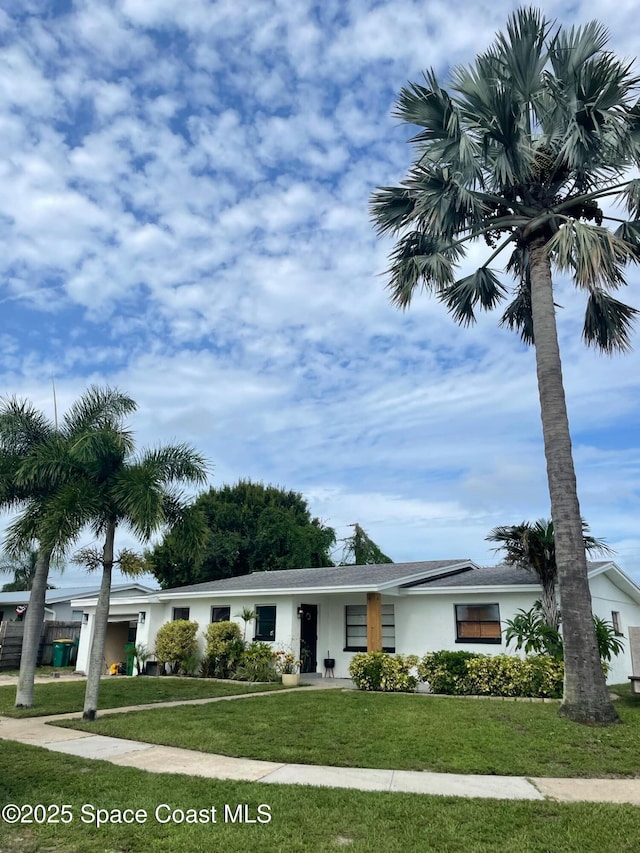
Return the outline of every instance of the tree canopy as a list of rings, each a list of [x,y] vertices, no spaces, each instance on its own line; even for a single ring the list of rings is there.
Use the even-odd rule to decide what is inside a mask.
[[[385,554],[358,523],[350,525],[353,529],[353,534],[342,540],[343,548],[342,554],[339,565],[343,566],[350,565],[379,564],[384,564],[393,563],[393,560]]]
[[[233,577],[257,571],[329,566],[334,565],[329,554],[335,542],[335,531],[312,516],[304,497],[298,492],[241,479],[237,484],[213,488],[197,497],[190,510],[191,514],[204,516],[208,532],[206,544],[199,558],[190,558],[183,553],[179,533],[168,533],[159,545],[147,553],[149,568],[163,588]]]

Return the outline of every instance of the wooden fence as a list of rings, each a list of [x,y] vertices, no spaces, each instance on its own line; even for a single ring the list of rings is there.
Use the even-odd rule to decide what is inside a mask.
[[[12,621],[14,622],[0,622],[0,670],[13,669],[19,668],[22,648],[24,629],[24,622]],[[60,639],[75,639],[80,637],[81,622],[45,621],[42,630],[38,653],[38,665],[52,665],[53,643]],[[73,651],[70,663],[75,664],[75,651]]]

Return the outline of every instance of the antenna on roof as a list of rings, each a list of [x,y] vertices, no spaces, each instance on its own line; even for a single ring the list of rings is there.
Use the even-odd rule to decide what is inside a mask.
[[[54,376],[52,375],[51,379],[53,392],[54,419],[55,428],[58,429],[58,423],[57,404],[55,384]]]

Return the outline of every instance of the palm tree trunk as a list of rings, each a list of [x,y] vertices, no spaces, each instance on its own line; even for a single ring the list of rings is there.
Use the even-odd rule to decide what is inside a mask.
[[[33,704],[34,683],[38,652],[44,619],[45,603],[48,576],[52,550],[41,546],[38,552],[36,567],[30,594],[29,603],[25,617],[19,676],[15,705],[18,708],[30,708]]]
[[[530,245],[531,295],[537,374],[547,471],[555,536],[556,559],[562,616],[565,666],[564,692],[561,713],[576,722],[602,724],[615,722],[619,719],[608,694],[598,649],[593,621],[581,516],[578,499],[556,326],[550,263],[546,251],[544,238],[538,236]]]
[[[542,582],[542,594],[541,598],[542,614],[544,619],[548,626],[558,632],[560,622],[555,589],[555,582],[552,578],[549,582]]]
[[[115,522],[110,522],[107,529],[103,552],[103,572],[94,621],[94,629],[89,662],[83,714],[83,720],[93,721],[96,717],[99,695],[100,684],[103,667],[110,598],[112,572],[114,556],[114,542],[116,526]]]

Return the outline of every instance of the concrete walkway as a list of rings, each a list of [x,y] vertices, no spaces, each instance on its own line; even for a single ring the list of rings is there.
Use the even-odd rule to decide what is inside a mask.
[[[445,796],[475,797],[509,800],[542,800],[546,797],[563,802],[583,801],[640,804],[640,779],[564,779],[466,775],[412,771],[289,764],[231,757],[108,737],[46,725],[51,721],[78,718],[77,713],[54,716],[16,719],[0,716],[0,739],[11,740],[89,759],[98,759],[147,771],[266,783],[323,786],[371,791],[394,791]],[[276,693],[269,692],[137,706],[107,710],[109,714],[182,705],[197,705],[220,701],[260,700]],[[333,685],[324,681],[306,689],[346,688],[351,682],[336,679]]]

